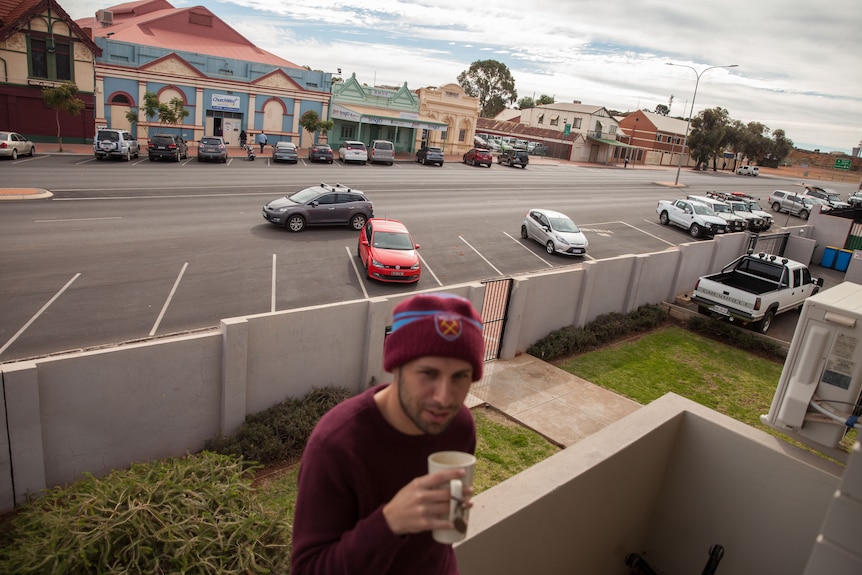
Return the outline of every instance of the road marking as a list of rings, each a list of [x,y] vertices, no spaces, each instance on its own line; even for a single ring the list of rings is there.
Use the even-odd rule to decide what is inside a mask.
[[[496,271],[498,275],[505,275],[498,269],[488,260],[477,250],[465,240],[462,236],[458,236],[461,241],[462,241],[469,247],[495,271]]]
[[[625,222],[620,222],[620,223],[647,235],[653,238],[672,246],[677,245],[672,242],[670,242],[652,234],[642,229],[632,225]],[[654,225],[660,225],[648,220],[643,220]]]
[[[22,328],[7,341],[0,350],[0,356],[7,349],[25,332],[27,328],[47,310],[49,306],[61,296],[82,273],[77,273],[74,277],[67,282],[65,286],[46,303]]]
[[[90,221],[117,220],[124,219],[121,217],[101,217],[97,218],[83,218],[67,219],[45,220],[35,220],[34,223],[50,223],[67,222]]]
[[[274,312],[276,311],[276,261],[277,257],[276,254],[273,254],[272,259],[272,267],[271,290],[271,311]]]
[[[183,266],[159,315],[154,325],[149,334],[149,336],[154,336],[158,328],[175,293],[189,263],[185,262]]]
[[[423,269],[427,270],[428,273],[430,273],[439,286],[443,287],[443,284],[430,268],[427,263],[421,255],[417,251],[417,255],[421,261]]]
[[[349,246],[345,246],[350,262],[359,281],[360,287],[363,293],[364,299],[369,299],[369,296],[364,284],[364,278],[366,277],[364,273],[360,273],[359,269],[356,263],[356,259],[360,259],[353,257],[351,250]]]
[[[547,261],[543,258],[531,250],[525,245],[521,242],[519,238],[516,238],[507,232],[502,232],[507,236],[524,249],[537,258],[549,267],[554,267],[553,264]]]

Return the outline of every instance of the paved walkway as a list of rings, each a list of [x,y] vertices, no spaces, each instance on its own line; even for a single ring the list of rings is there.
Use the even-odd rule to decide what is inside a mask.
[[[483,378],[474,384],[466,404],[471,408],[486,403],[565,448],[575,443],[640,408],[640,404],[573,375],[548,363],[527,354],[523,354],[511,360],[498,360],[486,364]]]

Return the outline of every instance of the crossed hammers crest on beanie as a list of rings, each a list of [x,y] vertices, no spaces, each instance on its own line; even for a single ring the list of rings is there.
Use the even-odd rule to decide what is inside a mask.
[[[473,368],[473,382],[482,378],[484,359],[484,346],[481,317],[469,300],[455,294],[420,294],[407,299],[397,305],[393,311],[393,327],[385,341],[384,352],[384,369],[391,373],[401,366],[417,358],[431,356],[456,358],[467,361]]]

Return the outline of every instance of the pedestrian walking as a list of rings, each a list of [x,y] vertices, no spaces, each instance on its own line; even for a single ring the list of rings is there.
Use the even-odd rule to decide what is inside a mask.
[[[259,144],[260,148],[260,153],[263,154],[265,145],[267,144],[268,139],[266,135],[262,130],[261,133],[258,134],[257,139],[257,143]]]

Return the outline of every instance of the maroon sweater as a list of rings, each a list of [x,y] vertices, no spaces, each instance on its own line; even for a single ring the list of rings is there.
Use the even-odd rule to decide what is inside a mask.
[[[382,509],[398,491],[416,477],[427,474],[427,455],[444,450],[475,451],[475,424],[469,409],[463,406],[450,426],[442,434],[410,436],[402,433],[386,423],[372,396],[385,386],[377,386],[339,404],[321,418],[310,437],[301,461],[298,480],[298,494],[293,525],[292,570],[293,575],[373,574],[450,575],[457,574],[457,562],[452,546],[435,542],[429,532],[400,536],[393,533],[387,525]]]

